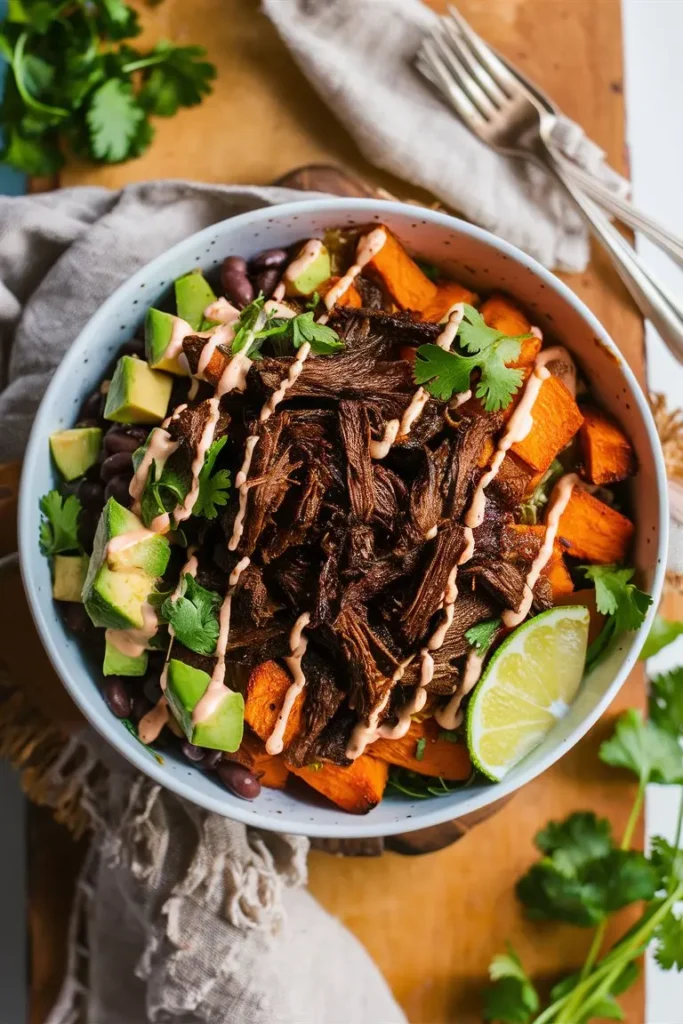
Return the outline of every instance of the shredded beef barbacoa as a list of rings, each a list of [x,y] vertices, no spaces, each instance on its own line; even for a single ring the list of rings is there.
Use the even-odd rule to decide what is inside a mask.
[[[227,551],[239,507],[236,488],[214,527],[217,542],[200,553],[200,581],[216,573],[224,580],[242,557],[250,558],[249,568],[241,574],[233,599],[228,664],[243,667],[288,654],[288,636],[299,614],[308,611],[304,729],[286,752],[292,763],[302,765],[320,759],[347,765],[345,749],[355,722],[366,719],[393,687],[382,718],[391,722],[419,683],[419,656],[408,666],[399,682],[391,680],[400,664],[419,652],[444,617],[442,607],[447,581],[465,546],[463,516],[491,451],[491,438],[503,426],[500,414],[484,414],[476,401],[456,409],[430,398],[407,438],[399,438],[382,461],[371,457],[371,440],[380,438],[387,419],[401,417],[415,392],[412,362],[404,357],[407,348],[436,340],[440,327],[376,309],[336,308],[331,321],[346,346],[334,356],[311,357],[271,417],[259,424],[259,411],[288,374],[293,357],[264,356],[251,364],[244,393],[232,392],[222,398],[219,436],[227,432],[233,483],[244,456],[244,440],[251,431],[260,435],[250,469],[244,528],[235,551]],[[459,597],[442,647],[434,653],[434,675],[427,688],[432,700],[450,695],[458,684],[470,646],[464,634],[475,624],[499,616],[504,607],[518,608],[523,596],[525,576],[536,552],[505,533],[528,486],[530,475],[513,457],[507,457],[487,503],[485,521],[476,531],[476,554],[457,574]],[[191,448],[206,417],[205,402],[173,421],[174,436]],[[191,337],[183,343],[190,366],[196,366],[204,339]],[[535,608],[548,607],[549,590],[543,577],[534,591]],[[203,565],[222,545],[222,552],[211,567]],[[373,307],[377,299],[369,293],[363,298]]]

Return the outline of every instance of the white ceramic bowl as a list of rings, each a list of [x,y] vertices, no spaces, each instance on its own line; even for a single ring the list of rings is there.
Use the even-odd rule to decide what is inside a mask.
[[[439,212],[401,204],[368,200],[322,198],[266,208],[226,220],[187,238],[140,270],[107,300],[76,339],[53,378],[35,420],[23,470],[20,505],[20,549],[24,582],[38,630],[55,668],[77,705],[100,734],[140,770],[185,798],[208,809],[261,828],[324,837],[353,837],[389,835],[435,825],[488,805],[532,780],[572,747],[608,706],[632,667],[647,634],[662,587],[667,539],[666,477],[660,445],[646,399],[614,343],[586,306],[560,281],[524,253],[487,232]],[[48,434],[72,424],[82,401],[99,383],[112,356],[142,320],[147,307],[158,303],[174,279],[195,266],[210,272],[230,253],[250,257],[267,247],[288,246],[332,226],[384,222],[412,252],[438,265],[448,274],[478,290],[503,289],[519,299],[543,330],[574,353],[601,402],[622,424],[635,446],[640,468],[632,489],[637,527],[635,558],[642,582],[654,599],[649,617],[637,633],[625,635],[608,657],[584,683],[573,707],[546,739],[499,784],[480,782],[442,798],[413,801],[389,794],[368,816],[353,816],[317,799],[267,789],[251,804],[232,796],[219,783],[183,759],[167,756],[159,765],[107,709],[91,667],[80,650],[78,640],[67,632],[51,598],[50,569],[39,551],[39,497],[55,485],[48,447]]]

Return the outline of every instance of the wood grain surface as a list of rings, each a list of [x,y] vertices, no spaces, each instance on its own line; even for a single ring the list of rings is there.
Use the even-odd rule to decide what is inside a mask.
[[[609,816],[617,833],[623,828],[634,793],[622,776],[599,766],[596,748],[619,710],[644,703],[642,671],[634,672],[607,716],[580,745],[551,770],[520,793],[501,811],[451,848],[416,859],[389,854],[374,860],[347,860],[314,853],[309,866],[312,892],[357,935],[374,957],[413,1024],[466,1024],[480,1020],[479,999],[489,961],[509,937],[537,977],[548,981],[579,964],[590,940],[586,931],[550,925],[532,925],[522,919],[512,893],[515,881],[533,859],[532,835],[549,819],[585,807]],[[62,174],[63,185],[94,184],[119,187],[131,181],[163,177],[184,177],[217,182],[268,182],[304,163],[336,163],[402,197],[421,197],[417,190],[374,170],[359,155],[347,133],[314,95],[253,0],[169,0],[157,7],[140,6],[149,39],[165,36],[179,42],[204,44],[219,70],[215,92],[203,106],[158,123],[153,149],[137,161],[104,170],[72,164]],[[624,168],[624,114],[619,0],[461,0],[461,9],[483,35],[533,77],[604,147],[613,166]],[[642,327],[636,311],[603,257],[598,252],[586,273],[565,279],[605,324],[642,380],[644,368]],[[39,874],[32,893],[33,932],[46,927],[54,937],[63,929],[63,920],[44,922],[56,910],[40,900]],[[643,990],[640,984],[623,999],[629,1023],[643,1021]],[[45,982],[40,995],[43,1008],[48,1002]],[[619,927],[628,921],[628,913],[620,915]]]

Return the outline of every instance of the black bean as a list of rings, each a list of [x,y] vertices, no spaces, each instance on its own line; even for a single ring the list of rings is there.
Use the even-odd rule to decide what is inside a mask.
[[[238,273],[245,276],[247,272],[247,263],[245,259],[238,256],[230,256],[223,260],[221,271],[221,275],[227,274]]]
[[[264,270],[274,268],[280,268],[288,259],[288,252],[284,249],[269,249],[259,254],[251,260],[249,266],[251,272],[257,273]]]
[[[143,694],[138,693],[133,696],[131,703],[130,719],[136,724],[150,711],[153,705],[149,702]]]
[[[110,481],[115,477],[121,476],[125,474],[132,476],[133,471],[132,454],[130,451],[122,451],[109,455],[102,463],[100,475],[102,480],[106,483]]]
[[[236,762],[225,760],[218,765],[217,773],[223,785],[235,795],[246,800],[252,800],[260,794],[261,785],[258,779],[244,766]]]
[[[95,428],[99,426],[99,420],[91,418],[80,418],[75,425],[76,428]]]
[[[280,279],[280,271],[275,267],[274,269],[267,269],[260,273],[256,279],[256,290],[263,293],[267,299],[271,296]]]
[[[184,741],[181,745],[181,749],[184,756],[189,760],[193,762],[201,762],[206,752],[204,749],[193,744],[188,741]]]
[[[104,698],[109,708],[116,717],[121,719],[129,717],[131,710],[131,701],[126,689],[125,685],[119,677],[111,677],[104,682]]]
[[[85,610],[83,604],[74,602],[62,602],[61,606],[65,624],[70,631],[77,633],[87,632],[92,626],[91,622]]]
[[[104,406],[104,397],[98,389],[86,399],[81,407],[79,415],[82,419],[90,420],[92,419],[98,421],[102,414]]]
[[[93,481],[84,479],[78,484],[77,494],[79,499],[84,507],[89,508],[99,508],[100,510],[104,503],[104,485],[99,481]]]
[[[157,704],[162,695],[162,689],[160,683],[158,674],[151,673],[144,677],[143,686],[143,692],[147,700],[153,705]]]
[[[144,358],[145,352],[145,344],[143,339],[137,338],[133,338],[123,344],[119,351],[119,355],[129,355]]]
[[[238,308],[243,308],[253,301],[255,294],[255,290],[253,285],[246,275],[236,272],[223,274],[222,280],[224,289],[229,300],[235,304]]]
[[[101,510],[100,506],[84,507],[80,515],[78,523],[79,527],[79,538],[83,547],[86,552],[91,552]]]
[[[121,432],[112,432],[105,435],[103,442],[104,449],[108,455],[112,455],[125,452],[132,453],[141,446],[138,438]]]
[[[105,501],[112,497],[120,504],[128,509],[132,503],[132,499],[129,492],[130,475],[126,476],[119,476],[115,477],[108,482],[105,489]]]
[[[221,751],[215,750],[207,750],[204,755],[201,762],[198,762],[201,768],[207,771],[211,771],[217,768],[218,765],[222,763],[223,755]]]

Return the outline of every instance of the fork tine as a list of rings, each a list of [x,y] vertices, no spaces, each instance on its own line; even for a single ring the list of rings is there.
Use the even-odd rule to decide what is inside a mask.
[[[449,15],[467,41],[479,60],[501,88],[509,95],[515,95],[519,88],[519,84],[514,76],[491,49],[474,31],[459,11],[449,3],[448,7]]]
[[[444,61],[456,77],[460,86],[479,110],[485,119],[489,119],[496,113],[497,107],[465,67],[458,54],[450,45],[443,32],[437,29],[431,36]],[[503,97],[503,102],[508,98]]]
[[[436,85],[463,121],[476,133],[486,124],[485,120],[466,94],[455,81],[451,72],[439,55],[431,38],[427,38],[423,42],[418,55],[418,68],[432,83]]]
[[[455,23],[447,17],[443,17],[443,24],[448,43],[459,55],[463,63],[467,66],[482,88],[496,105],[500,106],[508,101],[508,97],[473,53],[464,37]]]

